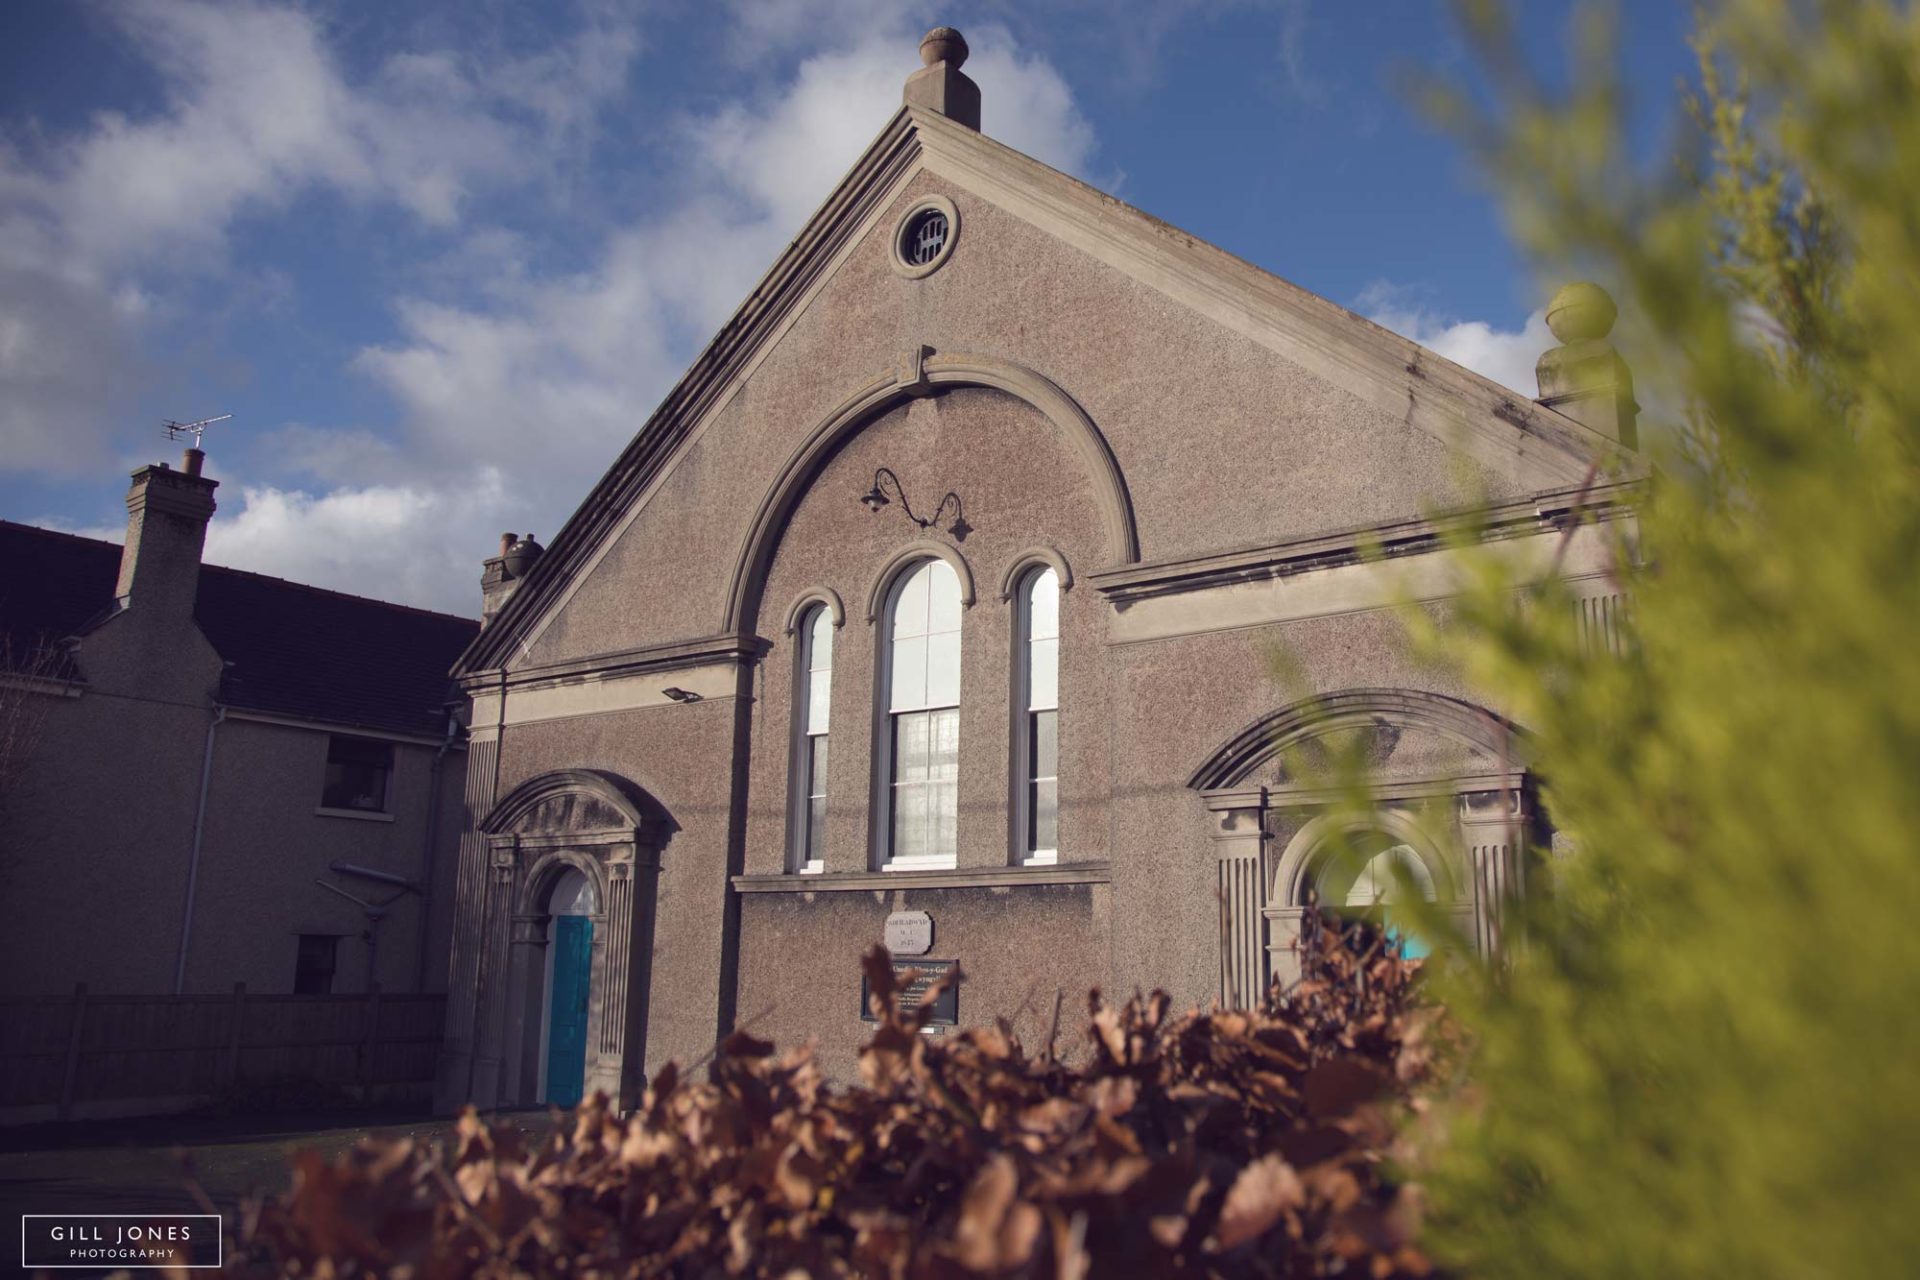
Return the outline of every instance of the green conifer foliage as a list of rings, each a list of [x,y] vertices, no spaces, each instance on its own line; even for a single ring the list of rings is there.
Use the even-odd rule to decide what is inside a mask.
[[[1517,56],[1494,5],[1466,5],[1488,82],[1435,100],[1448,123],[1475,141],[1506,194],[1514,228],[1551,273],[1591,275],[1620,299],[1623,348],[1642,390],[1645,482],[1635,522],[1606,525],[1632,624],[1624,653],[1584,648],[1570,593],[1551,581],[1521,581],[1484,551],[1459,611],[1417,637],[1434,659],[1455,664],[1533,733],[1534,760],[1562,849],[1539,852],[1522,934],[1503,967],[1441,981],[1445,999],[1475,1041],[1469,1072],[1441,1105],[1419,1169],[1432,1194],[1434,1243],[1469,1275],[1495,1277],[1647,1276],[1840,1277],[1914,1274],[1920,1267],[1920,615],[1920,20],[1905,3],[1733,0],[1699,15],[1691,157],[1652,178],[1628,159],[1609,23],[1589,17],[1573,87],[1550,93]]]

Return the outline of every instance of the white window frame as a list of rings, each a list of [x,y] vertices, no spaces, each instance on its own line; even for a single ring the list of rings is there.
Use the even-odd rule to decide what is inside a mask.
[[[1012,635],[1010,714],[1009,840],[1011,859],[1016,865],[1045,866],[1058,864],[1058,783],[1060,708],[1059,685],[1059,657],[1060,627],[1055,627],[1055,699],[1051,708],[1055,716],[1055,842],[1052,848],[1038,849],[1029,840],[1032,818],[1031,785],[1034,779],[1030,719],[1035,709],[1032,704],[1032,590],[1040,575],[1053,574],[1057,617],[1064,595],[1064,579],[1057,568],[1048,563],[1035,563],[1018,571],[1009,594],[1014,608]]]
[[[792,630],[796,638],[793,677],[791,723],[787,869],[796,874],[822,874],[825,869],[824,850],[811,847],[811,823],[813,738],[831,738],[831,715],[834,632],[837,625],[830,605],[823,601],[805,605],[799,612]],[[811,715],[812,674],[816,670],[815,631],[823,621],[828,648],[828,705],[827,728],[816,734]],[[827,765],[831,769],[831,745]]]
[[[953,854],[896,856],[893,849],[894,803],[895,786],[893,748],[895,713],[892,709],[895,614],[899,596],[913,576],[938,564],[954,574],[957,601],[962,615],[960,662],[964,664],[964,616],[970,596],[965,575],[943,556],[927,556],[898,566],[880,597],[880,607],[875,613],[876,632],[875,675],[872,728],[871,867],[881,871],[953,870],[958,866],[958,816]],[[963,691],[956,691],[956,700],[950,707],[957,715],[963,703]],[[948,710],[946,706],[924,710]]]

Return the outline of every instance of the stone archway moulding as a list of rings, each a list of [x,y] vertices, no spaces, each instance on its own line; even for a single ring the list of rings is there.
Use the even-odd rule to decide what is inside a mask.
[[[952,546],[930,539],[919,539],[903,546],[890,555],[874,578],[868,592],[865,619],[869,624],[874,623],[895,581],[908,566],[932,559],[942,560],[952,567],[958,580],[962,609],[971,608],[977,600],[972,572],[964,558]]]
[[[1084,410],[1062,388],[1032,369],[989,356],[957,353],[936,354],[923,345],[906,352],[894,370],[865,384],[820,422],[787,461],[757,509],[735,561],[722,629],[730,634],[747,627],[761,605],[759,594],[784,522],[833,448],[877,416],[905,400],[922,396],[942,387],[977,386],[1002,391],[1030,404],[1056,425],[1083,459],[1095,490],[1112,568],[1139,562],[1138,534],[1123,474],[1105,438]]]
[[[1383,721],[1400,728],[1424,729],[1522,767],[1526,761],[1524,732],[1507,721],[1473,704],[1431,692],[1400,689],[1354,689],[1308,698],[1259,718],[1214,752],[1188,780],[1189,788],[1206,791],[1239,786],[1276,757],[1314,738]]]
[[[630,784],[610,773],[592,769],[568,769],[546,773],[522,783],[496,805],[479,825],[479,832],[490,837],[510,834],[521,828],[544,804],[563,802],[568,796],[584,798],[590,805],[604,805],[616,821],[579,815],[588,821],[568,823],[576,833],[620,832],[625,839],[634,840],[648,825],[645,802]]]

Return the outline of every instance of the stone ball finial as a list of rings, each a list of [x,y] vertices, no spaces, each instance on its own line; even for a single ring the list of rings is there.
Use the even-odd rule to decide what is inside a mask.
[[[1552,332],[1563,344],[1602,339],[1610,333],[1617,318],[1617,306],[1605,289],[1595,283],[1583,281],[1569,284],[1561,288],[1550,301],[1546,315],[1547,324]]]
[[[919,48],[924,65],[932,66],[944,60],[957,70],[965,61],[969,54],[969,48],[962,34],[956,28],[941,26],[933,29],[926,34],[920,43]]]

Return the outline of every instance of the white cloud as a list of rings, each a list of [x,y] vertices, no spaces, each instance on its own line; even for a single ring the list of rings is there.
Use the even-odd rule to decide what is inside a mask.
[[[102,13],[160,76],[165,107],[141,119],[103,112],[77,133],[26,152],[0,143],[0,467],[81,473],[99,467],[143,390],[150,393],[159,378],[137,355],[156,328],[180,319],[166,303],[188,281],[223,275],[229,231],[243,218],[272,215],[314,189],[405,210],[425,225],[452,228],[480,191],[541,178],[623,80],[639,39],[627,10],[597,2],[578,34],[556,48],[486,60],[442,51],[395,54],[358,81],[348,76],[313,13],[285,5],[174,0],[164,4],[117,4]]]
[[[355,364],[403,406],[403,459],[429,485],[433,470],[477,459],[506,473],[544,535],[553,530],[636,431],[693,351],[726,318],[898,106],[914,40],[897,22],[891,33],[858,29],[849,42],[804,57],[792,78],[767,96],[680,121],[680,203],[610,236],[589,270],[563,277],[521,275],[492,287],[484,305],[459,306],[418,296],[398,301],[402,340],[362,351]],[[970,64],[990,101],[998,97],[1011,121],[1005,141],[1067,170],[1085,169],[1094,140],[1064,81],[1047,62],[1017,50],[1003,29],[983,30]],[[490,538],[464,546],[470,571],[450,588],[471,595],[465,584],[492,542]]]
[[[343,488],[317,494],[268,486],[241,486],[238,493],[224,497],[222,515],[208,528],[207,562],[268,573],[315,586],[423,605],[469,615],[477,612],[478,557],[501,530],[493,526],[513,505],[497,473],[483,471],[469,476],[469,487],[388,485]]]
[[[487,57],[446,49],[401,50],[356,78],[310,11],[275,4],[182,2],[110,12],[167,85],[167,107],[149,118],[104,117],[35,164],[0,168],[0,231],[22,230],[0,265],[66,300],[73,316],[56,328],[8,295],[0,307],[0,456],[28,469],[96,468],[112,448],[96,384],[110,337],[136,348],[144,327],[163,322],[173,285],[225,271],[229,232],[242,218],[271,216],[312,190],[407,210],[444,248],[393,302],[397,337],[360,350],[350,369],[392,398],[393,424],[318,424],[289,404],[293,424],[275,433],[281,474],[228,478],[209,538],[208,559],[337,588],[465,612],[476,611],[478,566],[504,528],[552,535],[708,336],[735,306],[895,110],[930,6],[818,0],[786,13],[754,4],[735,12],[732,39],[761,56],[748,97],[707,113],[654,123],[674,160],[653,186],[669,195],[644,219],[610,230],[578,269],[542,271],[542,246],[485,221],[480,193],[541,178],[551,151],[591,129],[597,107],[621,94],[639,41],[627,8],[593,0],[576,30],[544,51]],[[1083,173],[1095,139],[1059,72],[995,25],[969,33],[989,132],[1057,167]],[[77,405],[93,430],[68,435],[65,454],[23,452],[30,439]]]
[[[1483,321],[1453,319],[1430,309],[1405,290],[1379,281],[1363,290],[1354,307],[1371,320],[1530,399],[1538,393],[1534,369],[1541,353],[1558,344],[1546,324],[1544,309],[1533,311],[1519,330],[1505,330]]]

